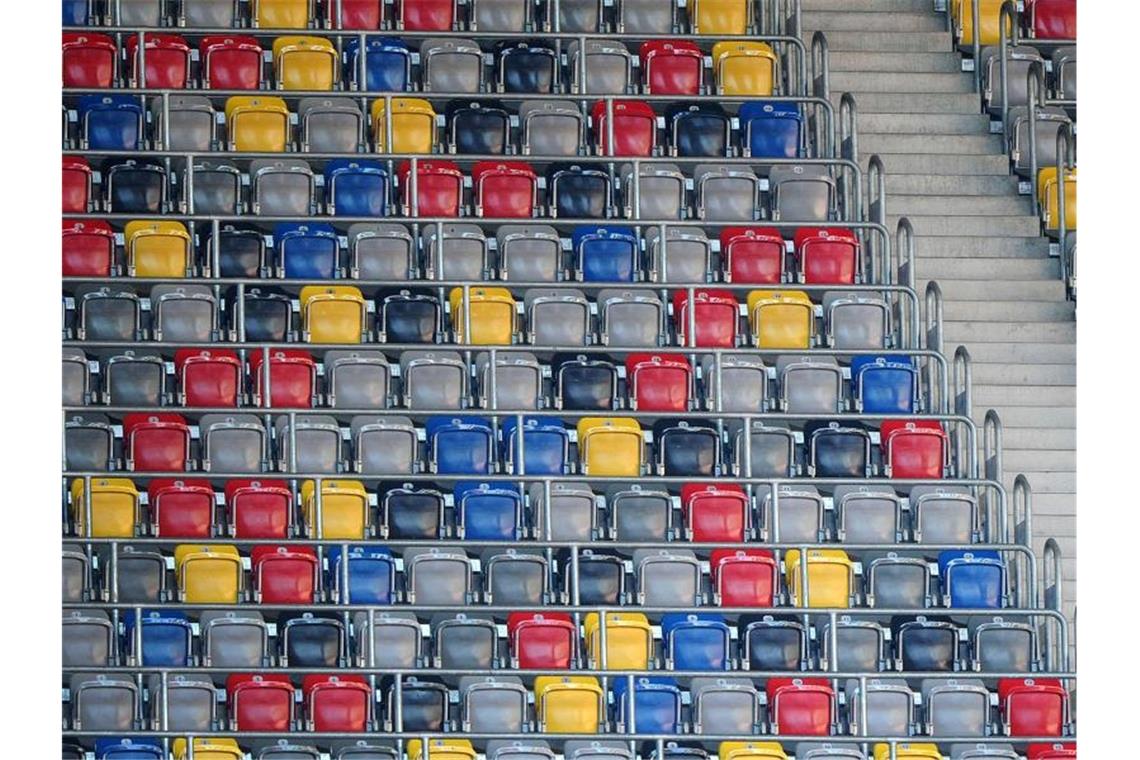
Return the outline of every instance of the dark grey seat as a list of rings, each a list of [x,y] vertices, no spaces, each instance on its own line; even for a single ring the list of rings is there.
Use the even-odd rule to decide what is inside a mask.
[[[659,226],[651,226],[645,232],[646,247],[649,261],[649,279],[658,282],[677,282],[681,283],[704,282],[710,277],[712,254],[711,244],[704,230],[694,227],[667,226],[663,242]]]
[[[467,367],[459,353],[452,351],[418,350],[401,352],[400,361],[404,404],[408,409],[427,410],[458,410],[464,408],[467,397]]]
[[[71,676],[69,683],[71,706],[71,728],[76,730],[129,732],[137,729],[139,720],[139,689],[130,675],[78,673]]]
[[[107,613],[101,610],[64,610],[62,621],[62,662],[64,667],[101,667],[115,664],[115,633]]]
[[[115,457],[114,443],[115,435],[109,419],[105,415],[94,413],[70,414],[65,423],[64,436],[65,464],[69,470],[88,470],[107,471],[114,469]]]

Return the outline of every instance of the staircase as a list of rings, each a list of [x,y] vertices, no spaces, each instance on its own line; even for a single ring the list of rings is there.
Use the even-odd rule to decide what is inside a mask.
[[[991,134],[970,74],[963,72],[943,15],[934,12],[932,0],[802,0],[803,39],[808,42],[815,31],[824,31],[830,47],[831,90],[837,115],[840,95],[851,91],[857,103],[859,150],[864,169],[870,156],[877,153],[885,164],[888,226],[893,231],[900,217],[907,216],[915,228],[919,298],[930,280],[939,282],[945,298],[944,344],[949,357],[959,344],[967,347],[973,359],[973,411],[980,434],[986,409],[997,409],[1004,424],[1005,486],[1011,490],[1016,474],[1026,473],[1034,492],[1034,543],[1039,557],[1045,537],[1057,537],[1064,555],[1064,592],[1070,621],[1075,600],[1075,379],[1076,339],[1075,304],[1066,300],[1057,258],[1050,258],[1028,196],[1019,196],[999,135]]]

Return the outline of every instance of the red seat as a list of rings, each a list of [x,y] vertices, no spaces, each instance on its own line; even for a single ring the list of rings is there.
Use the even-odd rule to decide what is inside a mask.
[[[109,224],[100,220],[64,220],[62,231],[62,272],[64,276],[111,276],[114,258],[115,239],[113,231]]]
[[[375,30],[381,28],[383,21],[384,0],[340,0],[341,14],[339,28],[349,30]],[[334,27],[337,27],[336,8],[335,1],[330,7],[330,16]]]
[[[701,92],[704,67],[704,54],[696,44],[681,40],[650,40],[643,43],[640,48],[640,60],[646,92],[656,95],[697,95]]]
[[[691,368],[687,360],[680,356],[642,353],[628,355],[626,362],[626,377],[634,407],[640,411],[684,412],[688,409],[692,382]]]
[[[655,147],[657,134],[656,117],[649,103],[634,100],[617,100],[613,102],[614,126],[614,156],[652,156]],[[591,113],[595,142],[599,147],[600,154],[609,156],[607,120],[607,110],[605,101],[599,101],[594,104]]]
[[[880,443],[886,468],[889,476],[895,478],[915,478],[938,479],[943,477],[948,451],[948,437],[941,424],[935,421],[913,420],[887,420],[882,422],[880,429]]]
[[[720,232],[720,252],[729,281],[737,283],[778,284],[783,279],[784,267],[785,243],[778,228],[728,227]]]
[[[528,164],[520,162],[476,162],[472,168],[476,215],[491,218],[532,218],[537,202],[537,176]]]
[[[302,688],[308,719],[312,732],[364,732],[369,730],[371,693],[368,683],[364,677],[353,675],[331,675],[309,674],[302,679]]]
[[[294,546],[272,546],[258,545],[251,550],[251,563],[255,588],[260,602],[268,604],[314,604],[317,600],[319,564],[315,553],[311,548]]]
[[[515,612],[508,615],[507,626],[511,652],[520,669],[570,669],[572,662],[577,631],[569,614],[556,612],[538,613]]]
[[[1076,759],[1077,755],[1075,743],[1061,743],[1057,743],[1045,744],[1041,743],[1029,744],[1027,747],[1027,756],[1028,760],[1066,760],[1070,758]]]
[[[302,350],[290,349],[275,349],[270,353],[269,368],[271,392],[270,407],[293,407],[304,408],[311,407],[316,390],[317,374],[316,364],[310,354]],[[249,360],[253,389],[259,405],[265,403],[261,396],[261,386],[263,378],[263,352],[253,351]]]
[[[147,490],[149,508],[156,535],[163,537],[188,538],[210,538],[214,522],[214,492],[207,480],[154,479],[150,483]]]
[[[765,549],[717,549],[710,554],[710,566],[714,589],[721,607],[772,607],[777,593],[779,570],[772,551]]]
[[[225,486],[228,523],[232,526],[234,538],[286,538],[288,534],[292,504],[292,493],[284,480],[267,480],[237,479],[228,481]]]
[[[255,90],[260,87],[262,76],[263,50],[255,38],[248,36],[207,36],[201,40],[199,49],[203,76],[203,86],[213,89],[234,90]]]
[[[769,678],[766,688],[773,734],[823,736],[831,735],[834,721],[835,695],[827,678]]]
[[[89,211],[91,201],[92,181],[92,171],[88,163],[84,158],[75,156],[64,156],[62,160],[62,213],[85,213]],[[65,229],[68,223],[64,221]]]
[[[174,361],[184,406],[195,407],[237,407],[241,384],[241,362],[236,352],[229,350],[181,349],[175,352]]]
[[[131,463],[128,468],[138,471],[184,471],[189,457],[190,439],[190,430],[182,416],[174,413],[148,413],[130,413],[124,416],[122,425],[127,460]]]
[[[1040,39],[1077,39],[1077,0],[1027,0],[1026,6],[1030,19],[1029,24],[1033,37]]]
[[[859,243],[853,232],[847,229],[801,228],[795,234],[795,254],[798,268],[806,284],[854,284],[858,273]]]
[[[730,348],[737,345],[737,335],[739,323],[739,304],[731,292],[725,290],[699,289],[694,292],[696,302],[694,318],[696,329],[696,346],[701,347],[713,347]],[[689,345],[687,331],[689,325],[688,302],[688,289],[679,289],[674,292],[673,303],[674,321],[680,345]]]
[[[681,491],[682,512],[686,528],[694,542],[743,542],[749,525],[747,496],[741,487],[733,484],[716,485],[702,484],[685,484]]]
[[[182,89],[187,87],[188,83],[190,63],[190,47],[182,36],[170,34],[148,33],[145,38],[145,76],[147,88],[166,89]],[[138,69],[138,34],[128,38],[127,49],[132,82],[142,87]]]
[[[63,86],[81,88],[108,88],[114,85],[116,68],[117,50],[113,39],[109,35],[85,32],[63,33],[62,40],[62,56]]]
[[[999,706],[1008,734],[1012,736],[1062,736],[1068,717],[1068,694],[1059,679],[1043,678],[1005,678],[998,681]]]
[[[226,681],[227,704],[232,731],[291,731],[293,719],[294,689],[288,676],[272,674],[231,674]]]
[[[456,164],[449,161],[419,161],[417,167],[417,208],[414,215],[411,208],[411,163],[406,161],[400,164],[398,172],[406,215],[424,217],[432,216],[451,217],[459,216],[462,203],[463,176]]]
[[[455,21],[455,0],[401,0],[401,16],[403,29],[411,31],[448,31],[453,28]]]

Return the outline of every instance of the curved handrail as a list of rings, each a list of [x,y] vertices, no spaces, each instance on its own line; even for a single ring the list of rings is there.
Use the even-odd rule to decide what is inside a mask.
[[[1057,226],[1062,278],[1066,285],[1070,284],[1071,263],[1068,259],[1066,242],[1067,234],[1066,183],[1068,174],[1076,168],[1075,150],[1071,123],[1063,123],[1058,130],[1056,141],[1057,162],[1056,167],[1056,180],[1058,184],[1058,221]]]
[[[968,417],[972,417],[972,360],[969,352],[965,346],[958,346],[954,355],[954,407],[955,413]]]
[[[857,105],[854,96],[851,92],[844,92],[840,101],[840,112],[839,123],[840,139],[839,148],[841,156],[858,164]]]
[[[1008,100],[1008,56],[1011,43],[1015,48],[1018,43],[1017,9],[1014,0],[1005,0],[1000,9],[999,16],[999,57],[1001,108],[1001,116],[1003,128],[1008,124],[1009,105]],[[975,68],[979,66],[979,61],[975,58]],[[1008,42],[1006,32],[1009,28]],[[975,27],[975,36],[977,36],[977,27]],[[990,87],[992,91],[992,81]]]
[[[1012,497],[1010,501],[1010,511],[1009,530],[1012,534],[1012,543],[1017,543],[1032,549],[1032,503],[1033,495],[1032,488],[1028,479],[1024,474],[1018,474],[1015,479]],[[1019,593],[1023,593],[1027,596],[1035,594],[1035,590],[1028,585],[1029,575],[1020,575],[1021,571],[1018,565],[1011,565],[1019,574],[1016,580]],[[1002,541],[1009,541],[1011,536],[1006,532],[1002,537]],[[990,498],[988,488],[984,498]],[[1030,604],[1035,604],[1036,600],[1029,599]]]
[[[1045,541],[1042,559],[1043,566],[1041,575],[1042,579],[1043,607],[1063,615],[1064,598],[1062,574],[1063,566],[1061,549],[1055,538],[1050,537]],[[1049,658],[1049,668],[1058,663],[1068,666],[1069,653],[1062,643],[1053,639],[1047,626],[1046,628],[1047,651]]]
[[[885,198],[885,168],[879,156],[874,155],[869,158],[867,176],[867,200],[866,213],[867,219],[886,226]],[[889,240],[880,241],[878,236],[872,236],[870,250],[871,272],[871,281],[876,283],[891,284],[893,276],[890,265]]]
[[[1027,92],[1028,144],[1030,163],[1030,178],[1032,203],[1034,215],[1040,215],[1040,201],[1037,188],[1038,164],[1038,156],[1036,134],[1038,108],[1044,107],[1046,99],[1046,85],[1044,65],[1041,61],[1035,61],[1030,64],[1027,74]],[[1009,139],[1016,140],[1016,132]]]
[[[828,41],[822,31],[815,31],[811,41],[811,55],[812,95],[823,100],[830,100],[830,57]],[[815,129],[816,150],[823,155],[836,157],[836,140],[834,119],[825,126],[814,112],[813,118]]]
[[[895,277],[897,283],[906,287],[917,294],[915,272],[915,232],[912,224],[907,217],[901,217],[897,225],[895,245],[898,255],[898,266]],[[900,299],[900,311],[899,318],[900,330],[904,339],[903,345],[912,348],[918,348],[920,341],[920,314],[917,308],[911,308],[912,304],[906,299]],[[888,250],[889,267],[893,269],[893,258]],[[914,305],[917,305],[917,296]]]
[[[984,466],[987,477],[991,477],[998,482],[1004,482],[1003,440],[1004,434],[1004,427],[996,410],[991,409],[986,411],[983,427],[983,456]]]
[[[923,338],[925,348],[943,355],[942,321],[943,315],[943,297],[941,289],[937,282],[931,280],[927,285],[925,293],[925,328]],[[947,394],[942,388],[938,398],[931,397],[932,408],[943,409],[947,404]],[[928,363],[926,369],[927,376],[926,380],[928,389],[932,391],[934,387],[933,364]]]

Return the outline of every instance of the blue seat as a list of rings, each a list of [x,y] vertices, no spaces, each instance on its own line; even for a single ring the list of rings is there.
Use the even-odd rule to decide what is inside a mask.
[[[710,613],[667,613],[662,617],[661,626],[666,658],[671,661],[673,670],[688,670],[711,671],[729,669],[730,630],[721,615]]]
[[[401,40],[379,36],[371,36],[366,39],[365,56],[366,90],[373,92],[403,92],[409,90],[411,59],[411,52]],[[354,84],[359,85],[359,38],[353,37],[345,42],[345,65],[349,81]]]
[[[96,739],[94,747],[94,753],[96,760],[161,760],[165,757],[161,744],[154,739],[137,737],[133,738],[121,737],[107,737]]]
[[[462,538],[473,540],[499,540],[512,541],[518,538],[522,514],[522,495],[517,488],[507,484],[494,484],[471,482],[460,482],[455,485],[454,496],[458,527]]]
[[[486,419],[471,417],[434,417],[427,420],[425,426],[429,460],[434,471],[443,474],[463,474],[480,475],[491,474],[494,462],[494,441],[492,428]]]
[[[741,105],[739,113],[739,121],[743,136],[743,144],[753,157],[790,158],[800,157],[801,116],[795,103],[748,102]]]
[[[380,162],[376,161],[348,159],[334,159],[327,164],[324,177],[327,202],[331,213],[337,216],[384,216],[387,210],[388,198],[388,175]]]
[[[910,414],[915,412],[918,383],[918,372],[912,359],[904,356],[888,355],[884,356],[858,356],[851,360],[851,375],[854,397],[859,400],[863,412],[869,414],[892,414],[899,413]]]
[[[526,417],[523,422],[522,445],[525,457],[525,472],[529,475],[557,475],[566,474],[568,470],[569,448],[569,434],[560,420],[551,418]],[[519,438],[518,433],[518,421],[516,417],[510,417],[502,424],[503,454],[511,463],[511,472],[519,472],[518,461]]]
[[[938,559],[939,572],[941,579],[944,599],[951,608],[1001,608],[1004,602],[1005,580],[1005,566],[998,552],[989,550],[969,551],[955,550],[940,552]]]
[[[638,241],[630,228],[602,226],[577,227],[571,236],[577,267],[585,281],[617,282],[629,282],[634,280],[638,257]]]
[[[89,24],[88,17],[88,0],[62,0],[62,24],[65,26],[86,26]]]
[[[388,549],[378,547],[350,546],[348,550],[348,595],[342,589],[337,595],[340,603],[367,604],[393,604],[396,571],[394,560]],[[341,589],[342,568],[341,563],[342,547],[334,546],[326,550],[329,577],[328,586],[333,589]]]
[[[304,279],[333,279],[338,268],[340,247],[338,236],[331,225],[320,223],[311,224],[288,222],[276,224],[273,229],[273,237],[277,252],[278,265],[285,277]]]
[[[142,646],[142,666],[188,667],[191,663],[191,652],[193,637],[191,625],[185,614],[176,611],[160,610],[144,610],[141,624]],[[125,638],[124,647],[127,652],[135,652],[136,624],[134,610],[128,610],[123,613],[125,629]]]
[[[137,150],[142,148],[144,114],[142,106],[136,97],[122,95],[84,95],[79,98],[78,111],[80,130],[90,150]]]
[[[634,687],[636,733],[660,733],[665,734],[680,733],[682,697],[680,690],[673,679],[664,677],[636,677]],[[611,693],[616,712],[616,719],[623,723],[629,711],[629,681],[627,677],[618,676],[612,679]]]

